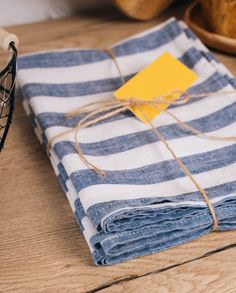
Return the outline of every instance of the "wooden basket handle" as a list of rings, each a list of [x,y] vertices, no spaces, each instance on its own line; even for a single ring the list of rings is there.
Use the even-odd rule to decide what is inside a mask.
[[[8,33],[8,32],[0,27],[0,48],[1,48],[6,51],[10,50],[9,49],[9,44],[13,41],[16,48],[19,44],[19,41],[16,35]]]

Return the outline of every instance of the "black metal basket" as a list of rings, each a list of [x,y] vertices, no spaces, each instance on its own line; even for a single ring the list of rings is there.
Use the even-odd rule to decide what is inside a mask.
[[[0,47],[6,51],[10,54],[7,65],[5,67],[0,73],[0,151],[2,150],[9,130],[12,120],[13,113],[14,109],[15,97],[16,68],[17,52],[18,38],[14,35],[8,34],[7,32],[0,28]]]

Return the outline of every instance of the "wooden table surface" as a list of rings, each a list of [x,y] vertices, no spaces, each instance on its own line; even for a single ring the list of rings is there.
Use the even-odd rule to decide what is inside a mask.
[[[128,261],[117,265],[106,267],[97,267],[93,264],[89,250],[70,209],[68,202],[60,187],[49,161],[38,142],[31,128],[19,101],[17,101],[14,122],[9,135],[6,146],[0,157],[0,285],[0,292],[151,292],[236,292],[236,232],[213,233],[198,240],[162,252]],[[104,47],[132,34],[139,32],[160,22],[173,14],[181,17],[183,7],[177,6],[163,16],[149,22],[137,22],[131,21],[122,16],[114,10],[104,11],[100,13],[83,15],[67,19],[8,28],[13,32],[18,35],[21,41],[20,53],[51,49],[69,47]],[[231,56],[215,53],[218,58],[236,75],[236,60]]]

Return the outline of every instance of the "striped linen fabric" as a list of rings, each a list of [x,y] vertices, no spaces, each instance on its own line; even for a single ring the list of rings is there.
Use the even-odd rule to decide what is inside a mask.
[[[101,265],[118,263],[128,259],[162,250],[197,238],[210,232],[212,228],[212,217],[204,200],[161,142],[156,138],[149,126],[139,121],[131,112],[127,111],[107,120],[79,131],[78,136],[82,150],[88,160],[107,172],[107,177],[101,177],[92,170],[86,168],[76,152],[74,134],[70,133],[54,141],[49,153],[51,162],[91,251],[95,264]],[[62,131],[73,129],[81,117],[77,116],[71,119],[65,118],[66,113],[90,102],[113,98],[112,93],[121,86],[120,78],[114,63],[105,51],[90,49],[68,49],[56,51],[44,52],[20,56],[18,63],[18,81],[24,107],[37,136],[42,145],[46,148],[49,140]],[[170,53],[198,74],[199,80],[187,91],[191,94],[216,91],[220,93],[213,96],[190,100],[187,104],[172,106],[168,109],[179,118],[200,131],[208,134],[220,136],[234,136],[236,127],[236,99],[234,95],[225,95],[219,91],[236,89],[236,81],[223,65],[215,59],[184,23],[172,18],[162,24],[115,44],[112,48],[122,72],[127,80],[166,51]],[[163,111],[153,122],[202,187],[206,190],[218,218],[220,230],[236,229],[236,144],[232,141],[216,141],[200,138],[180,126]]]

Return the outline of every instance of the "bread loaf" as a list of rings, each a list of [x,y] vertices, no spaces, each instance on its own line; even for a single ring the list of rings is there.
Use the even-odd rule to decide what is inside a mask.
[[[218,34],[233,38],[236,38],[236,0],[200,0],[204,17],[210,29],[214,32]]]
[[[147,20],[152,18],[164,11],[174,0],[113,0],[116,5],[123,13],[132,18],[140,20]]]

